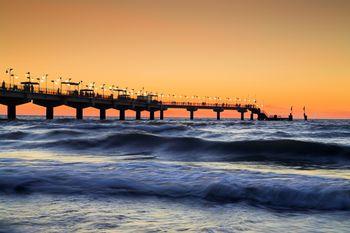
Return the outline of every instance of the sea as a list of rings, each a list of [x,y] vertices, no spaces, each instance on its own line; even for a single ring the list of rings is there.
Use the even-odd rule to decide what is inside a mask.
[[[15,121],[0,121],[0,232],[179,232],[350,232],[350,120],[268,121],[242,121],[235,119],[200,119],[192,121],[185,119],[173,119],[150,121],[137,121],[130,119],[123,121],[112,119],[101,121],[94,117],[83,120],[64,118],[45,120],[41,117],[21,117]]]

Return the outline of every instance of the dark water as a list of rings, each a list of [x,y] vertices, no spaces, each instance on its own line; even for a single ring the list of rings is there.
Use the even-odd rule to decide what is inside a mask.
[[[70,119],[58,119],[50,121],[27,117],[23,120],[11,122],[0,121],[0,232],[165,232],[169,231],[200,232],[279,232],[292,230],[298,232],[350,232],[350,120],[326,120],[283,122],[255,122],[232,120],[200,120],[196,121],[174,120],[147,122],[107,120],[102,122],[95,119],[80,121]]]

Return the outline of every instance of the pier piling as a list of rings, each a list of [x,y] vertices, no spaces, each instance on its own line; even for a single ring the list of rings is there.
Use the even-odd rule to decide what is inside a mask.
[[[76,110],[76,119],[81,120],[83,119],[83,108],[81,107],[77,107]]]
[[[187,110],[188,111],[190,112],[190,120],[194,120],[194,112],[198,110],[198,108],[194,107],[188,107]]]
[[[8,120],[15,120],[16,118],[16,105],[14,104],[11,104],[7,105],[7,114]]]
[[[119,120],[125,120],[125,109],[119,109]]]
[[[243,111],[239,112],[241,113],[241,120],[244,120],[244,112]]]
[[[216,112],[216,118],[217,120],[221,120],[221,112],[225,111],[224,110],[223,108],[214,108],[213,111]]]
[[[141,110],[136,110],[136,120],[141,120]]]
[[[163,120],[164,118],[164,110],[160,110],[160,120]]]
[[[154,120],[155,118],[155,112],[152,110],[150,110],[150,120]]]
[[[46,119],[49,120],[53,119],[54,117],[54,107],[50,106],[47,106],[46,109]]]
[[[106,118],[106,109],[102,108],[100,110],[100,120],[105,120]]]

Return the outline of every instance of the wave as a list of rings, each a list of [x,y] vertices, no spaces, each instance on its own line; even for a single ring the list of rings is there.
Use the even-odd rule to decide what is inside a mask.
[[[30,194],[35,193],[69,195],[98,195],[99,199],[104,196],[119,195],[154,196],[169,198],[196,198],[221,203],[245,202],[255,205],[263,205],[275,208],[328,210],[350,210],[350,185],[349,180],[297,175],[287,175],[237,170],[233,170],[229,172],[217,171],[208,171],[201,168],[145,162],[143,163],[127,163],[115,165],[85,165],[81,167],[77,163],[73,166],[60,166],[59,169],[29,168],[22,167],[11,174],[7,173],[0,174],[0,194]]]
[[[313,131],[330,131],[335,130],[335,131],[339,130],[343,130],[350,131],[350,125],[349,121],[345,120],[329,120],[327,121],[315,122],[309,126],[310,130]]]
[[[70,130],[54,129],[56,130],[52,130],[48,132],[43,136],[48,137],[55,137],[70,136],[74,136],[85,135],[84,132],[83,132],[76,130]]]
[[[350,148],[346,146],[335,144],[285,139],[271,140],[231,141],[222,141],[206,140],[194,137],[170,137],[144,133],[133,132],[127,133],[117,133],[101,138],[75,138],[63,139],[37,143],[35,142],[27,143],[25,147],[30,148],[56,149],[59,150],[92,151],[99,153],[110,152],[137,153],[141,151],[147,151],[158,156],[172,160],[191,161],[226,161],[230,162],[239,161],[256,161],[289,162],[318,163],[316,164],[333,163],[344,163],[348,164],[350,161]]]
[[[0,140],[15,140],[24,139],[24,138],[29,136],[31,134],[26,132],[20,131],[14,131],[12,132],[6,132],[0,133]]]
[[[350,138],[350,132],[338,131],[333,131],[329,132],[317,132],[309,133],[311,132],[303,133],[302,135],[307,137],[318,138],[326,138],[324,139],[333,138]]]
[[[29,126],[27,123],[22,126],[26,126],[26,130],[33,132],[40,130],[50,130],[52,129],[63,130],[67,129],[81,131],[86,134],[90,134],[92,132],[98,132],[103,133],[111,131],[117,131],[124,130],[122,131],[131,130],[152,133],[182,132],[193,129],[192,127],[177,123],[170,124],[165,122],[164,123],[160,122],[147,123],[141,122],[130,122],[126,121],[124,122],[114,121],[108,120],[96,123],[96,120],[85,120],[77,122],[76,120],[68,119],[58,119],[51,121],[43,121],[33,122]]]

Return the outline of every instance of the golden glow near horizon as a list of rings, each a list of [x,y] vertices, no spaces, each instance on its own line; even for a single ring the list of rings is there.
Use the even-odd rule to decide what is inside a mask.
[[[30,70],[34,78],[41,77],[47,73],[50,80],[60,77],[88,83],[95,82],[99,88],[103,83],[141,91],[143,87],[147,90],[160,93],[192,96],[230,98],[255,99],[264,104],[268,113],[289,114],[290,105],[294,107],[296,117],[300,117],[304,105],[306,106],[310,117],[350,118],[350,29],[350,1],[339,1],[314,0],[306,1],[261,1],[257,0],[241,1],[108,1],[78,1],[0,0],[0,59],[1,79],[7,80],[5,69],[11,66],[20,78],[24,78],[26,72]],[[19,114],[44,113],[45,109],[29,104],[18,107]],[[60,107],[57,112],[61,115],[73,113],[68,107]],[[196,115],[204,114],[214,116],[211,112],[198,113]],[[171,111],[171,114],[186,114],[188,113]],[[5,106],[0,106],[1,113],[5,113]]]

